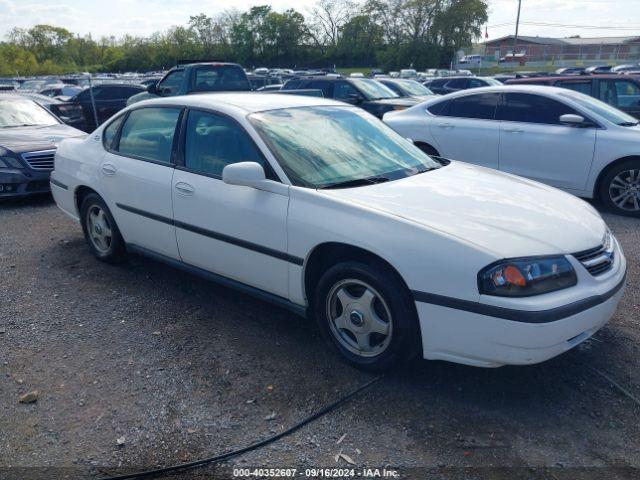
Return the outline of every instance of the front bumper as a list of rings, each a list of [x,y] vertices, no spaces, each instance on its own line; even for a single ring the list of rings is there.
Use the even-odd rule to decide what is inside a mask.
[[[574,347],[594,334],[612,317],[624,292],[627,265],[621,249],[616,243],[616,260],[611,271],[601,277],[592,277],[586,270],[578,271],[579,287],[584,296],[581,300],[539,309],[531,308],[536,297],[530,297],[526,306],[521,310],[502,308],[477,303],[473,309],[464,304],[456,305],[438,298],[423,297],[421,302],[417,297],[416,305],[421,329],[424,358],[450,361],[479,367],[498,367],[504,365],[519,365],[539,363],[554,357]],[[537,302],[544,305],[544,300],[540,297]]]
[[[0,173],[0,198],[17,197],[41,193],[46,193],[50,191],[49,181],[50,171],[39,171],[12,169],[3,169]]]

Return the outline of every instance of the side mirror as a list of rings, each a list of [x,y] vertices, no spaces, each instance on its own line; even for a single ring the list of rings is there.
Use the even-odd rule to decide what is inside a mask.
[[[363,101],[362,100],[361,96],[355,93],[351,93],[353,94],[349,94],[347,98],[347,102],[353,104],[359,104]]]
[[[585,118],[580,115],[572,114],[564,114],[559,117],[559,122],[565,125],[579,127],[584,126],[588,126],[588,122],[585,121]]]
[[[222,173],[223,182],[232,185],[244,186],[256,188],[263,182],[266,181],[265,171],[261,165],[255,162],[241,162],[225,166]]]
[[[147,92],[150,94],[157,95],[157,85],[158,84],[154,83],[147,86]]]

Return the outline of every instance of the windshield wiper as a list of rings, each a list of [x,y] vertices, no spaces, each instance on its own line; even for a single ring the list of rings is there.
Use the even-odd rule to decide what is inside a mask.
[[[319,188],[324,189],[348,188],[381,183],[389,181],[390,179],[386,177],[378,176],[363,178],[344,181],[326,185]]]
[[[617,124],[617,125],[625,127],[636,126],[640,123],[638,122],[621,122]]]

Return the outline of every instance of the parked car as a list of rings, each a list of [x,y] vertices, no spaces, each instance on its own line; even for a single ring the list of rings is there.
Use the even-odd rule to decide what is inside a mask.
[[[400,72],[400,78],[408,79],[412,79],[417,78],[417,71],[414,69],[401,69]]]
[[[196,93],[228,91],[251,91],[253,88],[246,73],[240,65],[234,63],[212,62],[198,62],[181,64],[173,68],[156,84],[148,85],[147,91],[134,95],[128,99],[127,106],[142,100],[160,97],[166,97]]]
[[[435,94],[425,86],[415,80],[407,79],[380,78],[375,80],[377,80],[401,97],[406,97],[418,99],[420,101],[430,98]]]
[[[491,77],[454,76],[456,77],[447,77],[435,78],[424,82],[424,85],[434,93],[442,95],[462,90],[487,86],[494,86],[501,85],[501,82]]]
[[[55,116],[33,100],[14,94],[1,94],[0,99],[0,199],[49,192],[49,176],[54,164],[54,154],[58,144],[63,138],[84,137],[84,133],[63,123]]]
[[[482,56],[480,55],[475,54],[473,55],[467,55],[462,57],[458,62],[461,65],[473,68],[474,67],[479,67],[482,63]]]
[[[621,248],[598,213],[587,203],[548,186],[459,162],[439,163],[363,110],[340,102],[290,95],[249,93],[168,98],[130,107],[105,124],[87,140],[65,140],[57,152],[51,187],[58,207],[81,223],[90,251],[103,262],[119,262],[127,252],[143,254],[316,318],[322,332],[346,360],[362,368],[382,371],[416,355],[485,367],[539,362],[559,354],[587,339],[612,316],[623,292],[627,264]]]
[[[639,69],[640,67],[640,63],[635,63],[637,64],[628,64],[618,65],[611,68],[611,72],[614,73],[623,73],[627,71],[634,71]]]
[[[573,76],[558,77],[558,76],[511,80],[506,84],[521,85],[527,84],[534,85],[548,85],[570,89],[592,96],[633,116],[640,119],[640,77],[626,76],[611,74],[603,74],[577,77]]]
[[[588,67],[584,70],[586,74],[599,74],[608,73],[611,71],[612,67],[611,65],[599,65],[595,66],[592,66]]]
[[[383,114],[389,111],[403,109],[420,102],[416,99],[410,98],[402,98],[377,80],[362,78],[323,76],[318,77],[314,76],[289,80],[284,85],[281,91],[305,89],[322,90],[324,98],[331,98],[355,105],[364,109],[381,119]]]
[[[58,99],[35,93],[30,93],[18,93],[20,96],[31,99],[59,118],[63,123],[80,130],[84,128],[86,124],[83,109],[79,104]]]
[[[609,209],[620,214],[640,217],[640,128],[636,119],[605,103],[578,92],[562,88],[526,85],[498,86],[456,93],[444,98],[430,100],[405,112],[385,115],[384,121],[402,135],[411,139],[428,153],[489,167],[542,182],[582,197],[599,199]]]
[[[581,67],[565,67],[563,68],[558,68],[555,72],[556,74],[561,75],[581,75],[585,73],[585,68]]]
[[[105,84],[107,83],[93,86],[85,89],[70,99],[69,102],[74,103],[81,106],[86,124],[81,129],[86,132],[91,132],[99,125],[126,106],[127,100],[134,95],[145,92],[144,86],[133,84]],[[95,103],[95,116],[94,113],[94,101]],[[96,114],[97,116],[97,126],[96,123]]]

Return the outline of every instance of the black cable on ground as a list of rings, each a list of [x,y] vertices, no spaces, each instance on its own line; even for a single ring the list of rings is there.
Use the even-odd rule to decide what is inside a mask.
[[[381,380],[384,376],[380,375],[367,382],[330,404],[284,431],[261,440],[245,447],[212,457],[176,465],[128,474],[103,478],[102,480],[120,480],[149,477],[150,478],[181,470],[190,469],[210,464],[214,464],[243,454],[263,447],[279,440],[284,437],[288,436],[310,423],[329,413],[348,401],[364,390]]]

